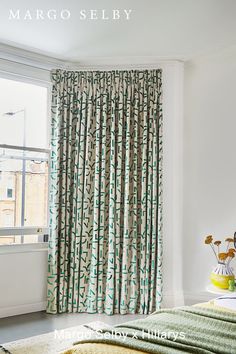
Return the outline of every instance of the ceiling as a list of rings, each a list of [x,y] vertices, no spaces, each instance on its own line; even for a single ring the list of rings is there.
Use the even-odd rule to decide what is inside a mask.
[[[0,0],[0,42],[65,60],[78,61],[88,58],[139,57],[156,57],[166,59],[187,59],[213,51],[231,46],[236,45],[236,0],[109,0],[40,0],[36,1],[28,0]],[[86,15],[90,16],[90,10],[96,10],[97,20],[92,20],[88,17],[84,20],[80,20],[80,10],[87,10]],[[56,9],[57,19],[52,21],[47,18],[47,10]],[[67,9],[71,16],[69,20],[61,20],[60,13],[62,9]],[[111,19],[113,9],[120,9],[121,19],[116,21]],[[10,9],[15,12],[19,9],[20,19],[9,19]],[[124,9],[132,10],[129,21],[124,19]],[[36,9],[42,10],[44,19],[36,19]],[[109,17],[108,21],[101,19],[101,9],[105,9],[105,17]],[[27,9],[33,19],[24,19]],[[62,13],[65,17],[68,13]]]

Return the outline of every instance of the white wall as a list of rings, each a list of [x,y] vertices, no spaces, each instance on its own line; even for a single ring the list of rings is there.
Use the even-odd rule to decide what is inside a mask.
[[[182,268],[182,228],[183,184],[182,178],[183,168],[183,145],[182,147],[183,139],[183,63],[177,62],[173,63],[163,70],[163,284],[163,307],[176,306],[183,305]]]
[[[236,48],[229,49],[187,62],[185,66],[185,86],[184,105],[185,109],[184,120],[184,187],[183,228],[184,244],[183,285],[187,300],[204,297],[205,286],[209,282],[208,277],[212,267],[216,263],[209,249],[203,242],[205,235],[210,234],[220,239],[233,234],[236,229]]]

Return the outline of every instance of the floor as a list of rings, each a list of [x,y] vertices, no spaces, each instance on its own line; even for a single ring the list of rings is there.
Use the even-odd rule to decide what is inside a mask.
[[[0,319],[0,343],[2,344],[7,342],[14,341],[20,339],[53,331],[56,329],[62,329],[88,323],[95,321],[100,321],[112,325],[118,324],[126,322],[137,319],[147,317],[144,315],[116,315],[110,316],[103,314],[93,314],[81,313],[53,315],[46,314],[45,312],[37,312],[29,314],[14,316]]]

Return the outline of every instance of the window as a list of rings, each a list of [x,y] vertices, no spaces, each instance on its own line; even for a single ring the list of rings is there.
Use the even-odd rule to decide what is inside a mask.
[[[48,162],[49,158],[48,139],[48,118],[47,114],[48,100],[48,88],[40,85],[0,78],[0,88],[1,92],[0,101],[0,207],[0,244],[33,243],[46,241],[48,232]]]
[[[7,198],[12,198],[13,196],[13,189],[11,188],[7,188]]]

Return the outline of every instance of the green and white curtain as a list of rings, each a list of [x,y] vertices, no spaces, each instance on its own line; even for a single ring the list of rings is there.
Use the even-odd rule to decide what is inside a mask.
[[[48,297],[47,311],[51,313],[80,312],[119,314],[134,313],[147,314],[160,307],[162,295],[162,143],[161,70],[127,71],[93,71],[77,72],[56,70],[52,72],[52,96],[51,181]]]

